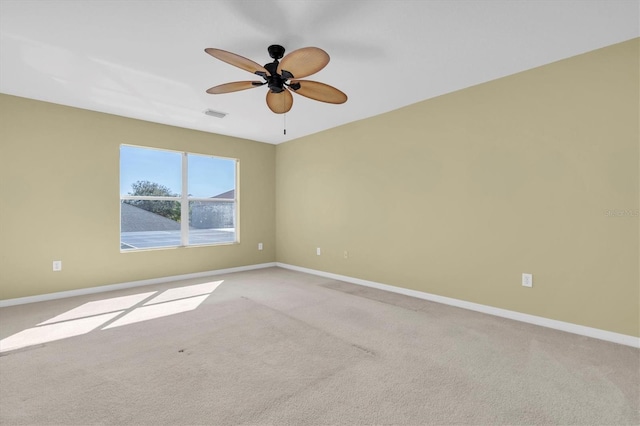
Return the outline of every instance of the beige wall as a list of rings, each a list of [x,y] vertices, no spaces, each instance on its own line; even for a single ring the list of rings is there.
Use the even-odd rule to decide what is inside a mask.
[[[4,95],[0,95],[0,180],[2,199],[0,206],[0,299],[5,299],[168,276],[206,271],[275,261],[275,195],[274,180],[275,146],[267,144],[167,126]],[[240,162],[240,244],[120,253],[119,240],[119,144],[132,144],[238,158]],[[63,260],[62,272],[52,272],[52,260]],[[257,251],[257,242],[264,242],[264,251]]]
[[[639,337],[639,74],[638,63],[639,43],[637,39],[464,90],[276,146],[276,231],[279,262],[335,273]],[[521,287],[522,272],[534,274],[534,288]],[[607,216],[607,210],[624,210],[621,216]],[[322,256],[316,256],[315,248],[322,247]]]

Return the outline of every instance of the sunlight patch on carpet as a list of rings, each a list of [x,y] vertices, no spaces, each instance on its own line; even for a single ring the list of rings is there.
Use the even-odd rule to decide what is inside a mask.
[[[88,333],[99,328],[103,330],[191,311],[197,309],[223,281],[223,280],[169,289],[162,292],[158,291],[148,292],[131,295],[88,302],[40,323],[34,327],[19,332],[4,339],[0,340],[0,353],[81,335]],[[156,294],[152,300],[148,299]]]
[[[120,318],[102,329],[108,329],[130,324],[149,320],[189,311],[196,309],[209,295],[204,295],[182,299],[175,301],[140,307]]]
[[[215,281],[217,282],[212,282],[184,287],[169,289],[144,304],[145,306],[148,305],[170,301],[201,295],[212,293],[223,281]]]
[[[41,323],[37,325],[42,325],[92,316],[110,312],[121,311],[131,308],[156,293],[154,292],[144,293],[89,302],[82,305]]]
[[[58,340],[80,335],[85,334],[99,327],[103,324],[121,314],[123,311],[111,313],[54,324],[36,327],[24,330],[0,341],[0,352],[8,351]]]

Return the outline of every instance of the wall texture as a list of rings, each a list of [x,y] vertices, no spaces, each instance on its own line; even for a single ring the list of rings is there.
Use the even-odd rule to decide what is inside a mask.
[[[0,207],[1,246],[0,251],[0,300],[96,286],[206,271],[275,261],[275,146],[257,142],[172,127],[0,94],[0,185],[3,198]],[[240,163],[239,194],[240,220],[240,244],[170,249],[120,253],[119,224],[119,144],[130,144],[238,158]],[[63,260],[62,272],[52,272],[52,260]],[[264,251],[257,251],[257,242],[264,242]]]
[[[276,146],[276,231],[279,262],[325,271],[640,337],[639,288],[639,43],[636,39],[423,102],[378,116]],[[534,288],[521,287],[521,273],[534,274]],[[316,256],[316,247],[322,247],[322,256]]]

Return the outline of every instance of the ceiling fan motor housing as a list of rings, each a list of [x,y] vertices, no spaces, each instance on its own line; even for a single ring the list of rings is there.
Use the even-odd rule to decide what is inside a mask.
[[[280,76],[276,74],[271,76],[266,79],[269,81],[267,81],[269,89],[274,93],[279,93],[285,90],[284,85],[284,81]]]
[[[284,83],[286,79],[283,79],[282,76],[277,73],[278,63],[277,58],[273,63],[265,64],[264,68],[268,71],[269,75],[267,76],[263,76],[267,81],[268,86],[270,90],[274,93],[281,93],[284,89]]]

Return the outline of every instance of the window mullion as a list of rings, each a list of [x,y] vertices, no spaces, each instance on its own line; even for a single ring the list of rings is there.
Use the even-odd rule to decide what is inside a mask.
[[[182,156],[182,182],[181,205],[181,246],[187,246],[189,242],[189,211],[188,188],[188,160],[187,153],[183,151]]]

